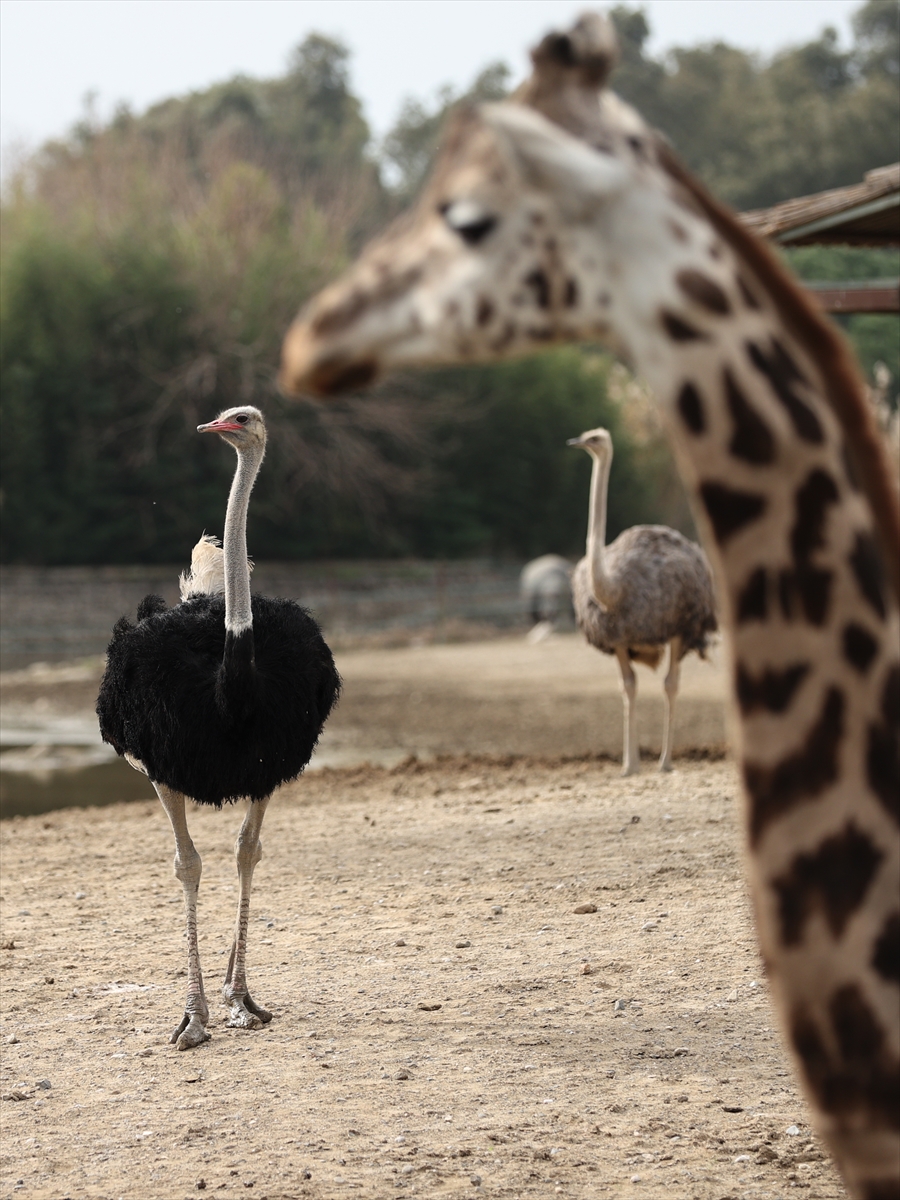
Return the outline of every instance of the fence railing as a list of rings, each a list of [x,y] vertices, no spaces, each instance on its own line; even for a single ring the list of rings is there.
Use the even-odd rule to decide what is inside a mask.
[[[311,609],[331,636],[438,627],[452,621],[510,628],[525,621],[517,589],[521,564],[473,560],[446,561],[401,560],[258,564],[253,575],[253,590],[264,594],[292,597]],[[139,599],[151,592],[161,594],[169,604],[177,602],[178,567],[4,567],[0,573],[0,669],[16,669],[37,661],[54,661],[103,653],[114,622],[123,614],[134,616]]]

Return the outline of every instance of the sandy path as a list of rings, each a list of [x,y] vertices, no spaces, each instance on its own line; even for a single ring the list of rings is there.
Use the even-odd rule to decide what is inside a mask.
[[[615,1197],[780,1198],[796,1187],[819,1199],[846,1194],[812,1137],[773,1020],[753,937],[741,869],[736,775],[730,762],[682,763],[676,774],[623,780],[609,763],[461,759],[396,770],[319,771],[277,797],[267,819],[251,924],[250,987],[278,1017],[261,1033],[228,1031],[215,995],[211,1043],[179,1054],[165,1042],[183,1003],[181,891],[171,874],[172,840],[160,806],[144,802],[4,821],[2,911],[2,968],[2,1092],[4,1098],[0,1197],[181,1197],[207,1194],[266,1197]],[[231,848],[240,814],[201,810],[190,821],[205,866],[201,895],[201,947],[211,992],[223,972],[236,892]]]

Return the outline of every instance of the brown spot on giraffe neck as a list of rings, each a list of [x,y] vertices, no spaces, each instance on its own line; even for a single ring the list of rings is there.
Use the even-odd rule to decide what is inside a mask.
[[[851,821],[842,832],[826,839],[813,854],[801,854],[792,862],[789,872],[774,881],[774,888],[779,898],[779,916],[781,940],[786,947],[802,943],[806,922],[818,911],[824,917],[834,938],[841,938],[849,921],[862,903],[884,857],[883,853]]]
[[[900,985],[900,910],[888,917],[873,949],[872,965],[879,975],[887,981]]]
[[[780,670],[767,669],[755,678],[741,661],[736,668],[736,692],[742,714],[746,716],[760,709],[774,713],[784,713],[789,707],[798,688],[810,670],[809,663],[799,663]]]
[[[824,528],[828,507],[838,502],[839,494],[836,484],[829,474],[819,468],[812,470],[795,495],[795,520],[790,536],[790,544],[797,564],[806,562],[813,551],[825,545]]]
[[[478,301],[476,311],[476,321],[479,327],[485,327],[491,320],[495,311],[493,303],[487,297],[481,296]]]
[[[747,350],[751,363],[769,382],[775,395],[787,411],[797,435],[811,444],[819,444],[823,441],[824,435],[820,421],[814,411],[797,393],[797,384],[809,384],[793,359],[777,338],[772,338],[769,350],[765,351],[753,341],[747,341]]]
[[[732,309],[727,296],[719,284],[701,272],[694,269],[685,269],[678,272],[675,277],[677,285],[688,298],[708,311],[717,315],[728,315]]]
[[[538,268],[525,277],[523,282],[533,293],[537,306],[542,309],[548,309],[550,305],[551,293],[550,283],[544,271]]]
[[[681,387],[676,404],[683,420],[691,432],[696,435],[703,433],[706,427],[706,420],[702,398],[694,384],[688,381]]]
[[[768,613],[768,590],[767,573],[764,567],[758,567],[750,575],[738,596],[736,606],[736,619],[738,624],[754,620],[766,620]]]
[[[759,310],[761,306],[753,291],[750,288],[741,274],[737,274],[736,279],[737,286],[744,304],[749,308],[753,310]]]
[[[830,999],[827,1009],[835,1040],[824,1038],[814,1019],[805,1006],[795,1006],[790,1025],[791,1039],[800,1058],[809,1084],[823,1110],[835,1116],[848,1117],[873,1129],[899,1129],[900,1122],[900,1063],[890,1054],[882,1028],[858,987],[852,984],[839,988]]]
[[[775,459],[775,440],[769,428],[745,397],[729,369],[724,369],[724,386],[727,405],[734,425],[734,432],[728,448],[733,456],[754,465],[767,465]]]
[[[854,548],[848,560],[862,594],[877,615],[884,620],[886,614],[886,606],[884,596],[885,574],[882,559],[874,539],[867,533],[859,533],[855,541]]]
[[[878,650],[878,642],[867,629],[855,622],[851,622],[846,625],[843,631],[842,638],[844,657],[854,668],[862,674],[867,672]]]
[[[663,309],[660,313],[660,320],[666,332],[673,341],[680,343],[701,340],[708,340],[708,335],[702,331],[697,329],[677,315]]]
[[[868,730],[866,763],[867,779],[873,791],[889,815],[900,825],[900,666],[895,665],[888,672],[882,693],[881,710],[881,720],[871,724]]]
[[[838,775],[838,752],[844,732],[845,697],[837,687],[832,686],[827,692],[819,715],[800,748],[772,767],[745,760],[743,774],[750,801],[750,838],[753,845],[757,844],[770,823],[799,805],[814,799],[834,783]]]
[[[723,484],[708,482],[700,486],[700,495],[711,521],[716,539],[720,545],[724,544],[737,532],[760,517],[766,508],[766,499],[763,495],[745,492],[730,488]]]

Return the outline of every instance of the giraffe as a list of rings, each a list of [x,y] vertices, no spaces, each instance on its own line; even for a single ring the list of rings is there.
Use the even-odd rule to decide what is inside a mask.
[[[896,1198],[900,1184],[900,861],[900,504],[851,354],[840,336],[774,257],[689,175],[664,140],[606,86],[618,52],[609,20],[588,12],[568,32],[548,34],[532,54],[533,74],[508,101],[459,111],[417,206],[365,250],[356,264],[303,309],[284,339],[281,380],[286,391],[329,395],[365,384],[394,367],[497,360],[563,341],[604,341],[635,367],[654,391],[711,560],[729,644],[743,786],[748,867],[758,933],[777,1008],[818,1128],[855,1196],[869,1200]]]

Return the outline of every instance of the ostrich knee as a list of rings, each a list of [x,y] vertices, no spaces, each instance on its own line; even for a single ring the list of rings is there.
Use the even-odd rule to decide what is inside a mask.
[[[246,835],[242,832],[236,840],[234,850],[239,877],[243,879],[248,873],[252,878],[252,874],[262,857],[262,844],[258,834]]]
[[[184,888],[191,888],[196,892],[199,887],[202,873],[202,859],[192,843],[189,848],[177,848],[174,860],[174,874]]]

